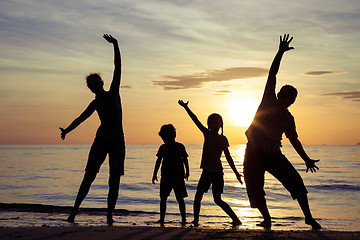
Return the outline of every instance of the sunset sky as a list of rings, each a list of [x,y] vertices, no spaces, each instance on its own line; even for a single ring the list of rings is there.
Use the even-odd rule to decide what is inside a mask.
[[[284,0],[272,1],[257,0],[249,1],[213,1],[147,0],[121,1],[117,0],[97,1],[69,1],[1,0],[0,5],[0,144],[91,144],[99,123],[97,113],[68,135],[65,141],[61,141],[59,127],[65,127],[85,109],[94,96],[86,87],[84,77],[90,72],[100,72],[108,89],[113,71],[113,47],[101,37],[106,32],[117,38],[121,49],[123,67],[121,95],[123,106],[125,136],[127,144],[160,144],[161,140],[157,134],[162,124],[173,123],[177,130],[177,140],[185,144],[202,144],[202,136],[185,112],[177,103],[178,99],[190,101],[189,106],[205,125],[208,114],[216,112],[224,117],[224,133],[232,144],[246,143],[245,132],[261,98],[269,68],[278,47],[280,34],[288,33],[295,38],[291,44],[295,49],[285,54],[278,76],[278,89],[285,84],[295,85],[299,92],[297,100],[289,109],[294,116],[300,140],[305,144],[357,144],[360,139],[360,1],[319,0],[289,1]]]

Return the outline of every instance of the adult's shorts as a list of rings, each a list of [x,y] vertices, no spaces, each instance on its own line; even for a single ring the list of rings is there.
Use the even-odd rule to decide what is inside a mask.
[[[105,160],[107,155],[109,155],[109,173],[124,175],[125,148],[124,140],[107,140],[95,138],[95,139],[92,145],[89,153],[88,160],[85,171],[90,172],[94,172],[98,173],[102,164]]]
[[[257,207],[265,203],[264,179],[265,171],[267,171],[280,181],[283,185],[290,193],[293,199],[296,199],[297,197],[308,193],[306,188],[300,175],[289,161],[280,151],[275,153],[266,153],[248,144],[245,152],[244,165],[244,177],[247,191],[251,207]]]

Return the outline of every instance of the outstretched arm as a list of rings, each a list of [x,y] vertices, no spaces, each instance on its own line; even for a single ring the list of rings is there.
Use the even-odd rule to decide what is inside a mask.
[[[114,70],[113,79],[110,87],[110,91],[114,92],[119,93],[119,90],[121,78],[121,58],[120,51],[117,40],[115,38],[108,34],[104,34],[103,36],[108,42],[113,44],[114,48]]]
[[[207,128],[203,126],[203,125],[198,119],[196,115],[192,112],[188,106],[189,101],[186,102],[186,103],[181,100],[178,101],[178,102],[180,106],[184,107],[184,108],[197,127],[198,127],[203,134],[205,134],[207,130]]]
[[[294,49],[293,47],[289,47],[289,45],[293,38],[292,36],[289,40],[289,34],[285,34],[282,39],[280,35],[280,40],[279,49],[274,59],[270,68],[268,77],[264,93],[264,97],[270,96],[275,97],[276,77],[277,73],[278,73],[283,54],[287,51]]]
[[[243,183],[241,179],[242,176],[237,170],[233,160],[227,147],[224,149],[224,153],[228,163],[231,168],[235,174],[238,180],[242,185]]]
[[[320,169],[315,165],[315,163],[320,161],[321,160],[316,160],[310,159],[308,155],[306,153],[301,143],[298,139],[299,138],[289,138],[290,142],[294,148],[301,158],[305,161],[306,167],[307,167],[306,171],[307,173],[309,169],[312,172],[317,172],[315,171]]]
[[[152,179],[152,183],[155,184],[155,181],[158,181],[157,174],[158,171],[160,167],[162,159],[161,157],[158,157],[155,164],[153,175]]]
[[[60,127],[59,128],[61,131],[61,139],[64,140],[66,136],[66,134],[70,132],[76,128],[78,126],[84,121],[91,116],[95,109],[93,102],[91,102],[88,107],[84,110],[82,114],[71,123],[68,127],[64,129]]]

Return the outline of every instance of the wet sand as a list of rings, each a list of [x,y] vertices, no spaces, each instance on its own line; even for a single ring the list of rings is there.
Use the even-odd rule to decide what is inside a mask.
[[[60,239],[63,240],[84,240],[99,239],[103,240],[110,239],[117,240],[128,239],[185,239],[189,240],[204,239],[239,239],[246,240],[275,239],[308,240],[312,239],[327,240],[360,240],[360,231],[356,232],[324,231],[273,231],[255,230],[233,229],[219,229],[197,228],[178,228],[144,227],[138,227],[133,227],[48,227],[4,228],[0,228],[0,239],[5,240],[9,239],[34,240]]]

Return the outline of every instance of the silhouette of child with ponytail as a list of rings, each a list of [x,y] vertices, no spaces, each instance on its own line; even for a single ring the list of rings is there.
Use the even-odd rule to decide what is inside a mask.
[[[202,196],[207,192],[211,184],[214,202],[226,212],[231,217],[233,226],[237,226],[242,224],[238,217],[227,203],[222,200],[221,195],[223,192],[224,185],[223,168],[220,160],[222,152],[224,152],[226,158],[231,168],[235,174],[239,182],[243,184],[241,179],[242,175],[238,172],[228,149],[229,145],[227,138],[223,134],[223,122],[222,117],[218,114],[214,113],[209,116],[207,122],[208,127],[207,128],[201,123],[193,112],[189,109],[188,104],[190,102],[184,102],[180,99],[178,102],[186,111],[195,124],[204,135],[204,140],[201,164],[200,168],[203,169],[201,176],[198,183],[193,206],[194,210],[194,218],[193,223],[196,228],[199,224],[199,218]],[[218,133],[221,127],[221,134]]]

